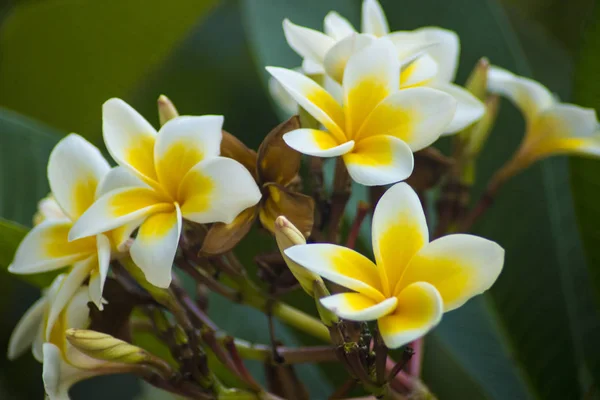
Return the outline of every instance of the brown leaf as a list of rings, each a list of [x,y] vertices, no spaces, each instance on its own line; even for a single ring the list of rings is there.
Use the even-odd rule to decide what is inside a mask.
[[[274,232],[275,226],[275,219],[279,216],[283,215],[296,226],[301,233],[307,237],[310,235],[314,220],[314,200],[310,197],[300,193],[294,192],[280,185],[273,183],[269,183],[262,186],[269,191],[265,195],[259,215],[262,225],[271,232]]]
[[[427,148],[414,153],[415,166],[412,175],[405,181],[417,191],[429,189],[438,184],[440,180],[449,170],[453,164],[453,160],[450,158],[445,156],[438,150],[432,147]]]
[[[249,231],[257,215],[258,207],[254,206],[248,208],[240,213],[230,224],[218,223],[213,224],[209,230],[205,238],[202,246],[199,252],[208,255],[212,255],[221,254],[230,250],[238,244],[245,236]]]
[[[297,174],[300,167],[301,158],[301,154],[288,146],[283,139],[284,134],[293,130],[300,128],[299,116],[294,116],[276,127],[266,136],[258,150],[258,175],[260,183],[274,182],[286,186]]]
[[[255,151],[248,148],[238,139],[233,135],[225,131],[221,131],[223,135],[221,145],[221,156],[231,158],[239,162],[251,172],[255,179],[257,179],[256,162],[257,164],[257,155]]]

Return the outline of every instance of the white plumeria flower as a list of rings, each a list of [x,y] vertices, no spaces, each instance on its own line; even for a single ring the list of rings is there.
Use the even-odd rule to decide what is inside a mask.
[[[358,33],[348,21],[335,12],[329,12],[324,21],[325,33],[296,25],[287,20],[283,22],[284,32],[288,43],[303,59],[302,68],[305,74],[313,76],[323,74],[323,84],[332,91],[338,82],[342,83],[346,64],[351,55],[372,43],[376,38],[387,37],[396,45],[397,56],[403,66],[399,81],[399,88],[409,88],[419,86],[433,87],[452,95],[457,101],[457,108],[453,120],[444,130],[448,135],[462,130],[481,118],[485,110],[483,104],[465,89],[452,83],[455,77],[460,51],[460,42],[455,32],[436,27],[426,27],[411,31],[390,32],[385,14],[377,0],[364,0],[362,10],[362,33]],[[271,89],[276,101],[286,110],[290,111],[290,99],[284,97],[274,83],[270,83]]]
[[[595,110],[561,102],[545,87],[534,80],[518,76],[504,69],[492,65],[488,74],[488,91],[508,97],[523,113],[527,125],[525,136],[516,159],[523,163],[527,164],[539,159],[555,154],[573,153],[596,156],[600,156],[600,127]]]
[[[302,107],[324,126],[327,131],[311,129],[300,129],[286,133],[283,138],[290,147],[302,153],[319,157],[329,157],[342,156],[351,177],[357,182],[364,185],[381,185],[393,183],[407,178],[413,171],[413,152],[423,149],[436,141],[453,117],[457,103],[452,96],[431,88],[413,88],[399,91],[400,64],[396,56],[395,48],[389,39],[382,38],[353,55],[348,62],[343,83],[343,103],[339,103],[326,90],[304,75],[288,69],[270,67],[266,68]]]
[[[126,226],[121,229],[70,242],[68,238],[68,234],[74,223],[102,192],[102,180],[109,175],[110,167],[97,148],[77,134],[70,134],[57,144],[50,155],[48,165],[48,178],[53,198],[46,198],[40,204],[40,212],[44,213],[45,218],[29,232],[19,245],[9,271],[16,274],[31,274],[55,270],[73,265],[61,286],[49,316],[48,333],[52,330],[54,322],[63,308],[85,280],[89,278],[89,298],[101,311],[103,307],[102,293],[112,254],[117,254],[117,250],[128,238],[134,228]],[[56,206],[60,207],[61,213],[56,210]]]
[[[458,308],[472,297],[490,288],[500,274],[504,260],[504,250],[496,243],[479,237],[465,234],[452,234],[430,242],[424,213],[417,195],[407,183],[400,183],[387,190],[376,207],[373,218],[372,237],[376,264],[354,250],[331,244],[313,244],[293,246],[284,253],[295,262],[333,282],[353,291],[334,295],[321,299],[323,305],[342,318],[357,321],[377,320],[380,333],[388,347],[397,348],[422,336],[439,323],[443,313]]]
[[[166,288],[170,285],[172,265],[178,245],[183,218],[197,223],[230,222],[243,210],[254,205],[260,200],[261,194],[251,174],[237,161],[219,156],[223,121],[223,116],[180,116],[166,122],[158,132],[138,113],[121,99],[110,99],[103,105],[103,132],[105,144],[116,162],[139,178],[139,184],[110,191],[101,197],[84,213],[73,227],[69,235],[70,240],[76,240],[101,233],[127,224],[136,223],[140,226],[137,236],[130,249],[131,258],[143,271],[148,282],[158,287]]]
[[[15,328],[9,341],[8,352],[8,358],[13,360],[22,355],[27,348],[31,347],[34,356],[39,362],[43,362],[43,377],[45,389],[50,400],[67,400],[69,388],[78,381],[97,375],[119,372],[122,368],[121,364],[97,360],[89,357],[80,352],[68,343],[64,332],[69,328],[87,328],[89,324],[88,287],[82,286],[77,290],[60,313],[50,332],[46,335],[45,330],[53,303],[57,300],[60,288],[66,278],[62,273],[54,281],[44,294],[24,315]]]

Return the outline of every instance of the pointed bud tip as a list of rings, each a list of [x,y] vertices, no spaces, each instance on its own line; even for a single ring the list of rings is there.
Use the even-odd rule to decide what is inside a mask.
[[[291,224],[288,219],[284,216],[278,216],[275,221],[275,227],[279,229],[282,229],[286,227],[289,227]]]

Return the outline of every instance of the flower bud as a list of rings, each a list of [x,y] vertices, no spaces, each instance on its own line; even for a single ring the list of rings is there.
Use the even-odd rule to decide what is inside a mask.
[[[275,221],[275,237],[280,251],[284,259],[290,270],[299,282],[302,287],[309,295],[313,296],[313,281],[322,281],[321,277],[309,271],[291,260],[284,254],[284,250],[296,245],[306,244],[305,238],[302,234],[288,219],[283,216],[278,216]]]
[[[171,367],[163,360],[149,353],[143,349],[104,333],[82,329],[68,329],[65,333],[67,339],[71,345],[84,354],[94,359],[124,364],[144,364],[153,367],[167,377],[171,374]]]
[[[161,126],[165,124],[166,122],[179,116],[178,112],[174,105],[168,97],[164,95],[160,95],[157,101],[158,106],[159,120]]]
[[[465,88],[480,100],[484,100],[487,93],[487,78],[490,65],[488,58],[481,58],[476,65],[470,75],[465,85]]]

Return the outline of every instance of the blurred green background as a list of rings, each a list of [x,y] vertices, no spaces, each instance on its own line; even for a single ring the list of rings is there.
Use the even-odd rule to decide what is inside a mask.
[[[61,136],[75,131],[101,146],[101,104],[110,97],[123,97],[153,123],[158,123],[154,102],[161,93],[169,96],[183,114],[225,114],[225,128],[254,148],[281,117],[267,92],[265,65],[296,67],[301,60],[287,47],[280,25],[285,16],[298,24],[320,29],[326,12],[335,9],[359,27],[360,0],[15,0],[2,2],[0,10],[0,217],[29,226],[38,200],[48,192],[45,169],[48,153]],[[507,249],[506,267],[494,289],[446,316],[440,326],[426,338],[424,380],[441,399],[600,399],[600,163],[595,160],[556,158],[539,163],[507,184],[487,216],[476,228],[477,233],[498,241]],[[484,55],[496,64],[541,81],[564,100],[600,109],[600,12],[592,0],[381,0],[393,31],[435,25],[455,30],[460,35],[462,49],[457,83],[463,83],[476,61]],[[12,328],[40,292],[34,287],[4,272],[15,250],[8,232],[0,230],[0,348],[5,349]],[[504,100],[498,123],[480,158],[476,193],[480,193],[487,179],[515,149],[523,133],[523,118]],[[41,368],[29,354],[12,363],[0,356],[0,399],[42,399]],[[266,323],[264,315],[214,298],[211,305],[213,319],[226,330],[245,339],[266,342]],[[129,377],[103,377],[77,385],[72,393],[74,399],[102,399],[161,398],[141,390],[138,381]],[[338,369],[304,365],[300,370],[314,399],[324,399],[344,379],[345,373]],[[257,232],[244,241],[240,253],[251,264],[253,247],[274,248],[271,239]],[[311,342],[305,337],[279,324],[277,334],[288,345]],[[292,295],[291,302],[310,310],[308,299]],[[354,201],[365,192],[357,190]],[[260,365],[251,366],[260,374]]]

